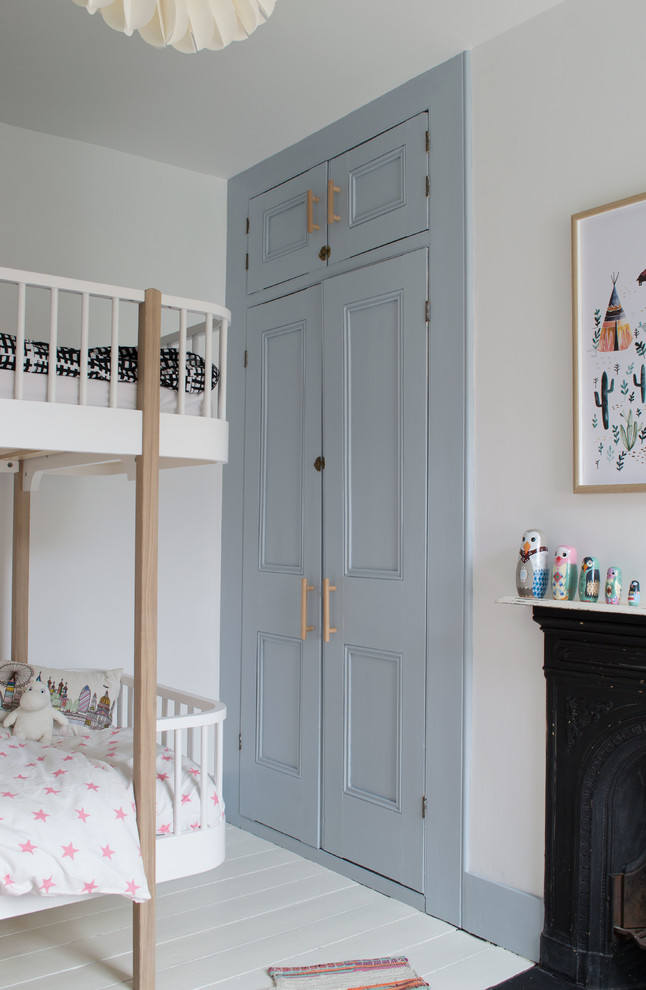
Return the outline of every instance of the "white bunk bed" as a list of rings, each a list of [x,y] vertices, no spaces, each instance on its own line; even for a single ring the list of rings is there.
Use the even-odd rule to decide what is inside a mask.
[[[0,350],[0,470],[14,474],[14,508],[11,661],[29,663],[28,617],[30,499],[44,473],[126,473],[136,482],[134,677],[123,677],[115,724],[133,729],[133,781],[142,860],[151,898],[133,905],[133,979],[136,990],[155,987],[155,882],[212,868],[224,858],[224,815],[210,825],[207,808],[209,775],[222,799],[222,724],[226,714],[225,705],[156,685],[158,484],[160,467],[227,461],[229,428],[226,419],[226,343],[230,312],[221,306],[162,294],[156,290],[135,290],[0,268],[0,312],[4,354]],[[173,753],[175,771],[171,823],[156,837],[156,762],[159,743]],[[181,756],[196,760],[201,804],[199,818],[188,831],[180,823]],[[20,897],[0,896],[0,919],[60,903],[60,899],[27,894]],[[159,386],[162,333],[164,347],[171,346],[171,388]],[[126,379],[132,378],[133,336],[136,324],[136,386]],[[70,360],[79,364],[71,373]]]

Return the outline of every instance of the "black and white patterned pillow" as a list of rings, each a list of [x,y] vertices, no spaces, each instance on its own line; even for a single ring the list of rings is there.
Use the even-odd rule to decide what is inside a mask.
[[[24,372],[47,375],[49,367],[49,345],[42,342],[24,341]],[[177,348],[166,347],[160,350],[160,385],[178,391],[179,369],[179,352]],[[95,347],[88,350],[88,378],[109,382],[111,377],[111,347]],[[186,352],[185,392],[192,394],[198,394],[204,391],[204,359],[193,352]],[[137,382],[138,356],[137,347],[123,345],[118,348],[118,382],[133,383]],[[56,375],[68,377],[80,377],[80,352],[75,348],[60,346],[57,350]],[[16,340],[13,335],[0,332],[0,370],[15,371]],[[212,364],[211,389],[215,388],[219,380],[219,369]]]

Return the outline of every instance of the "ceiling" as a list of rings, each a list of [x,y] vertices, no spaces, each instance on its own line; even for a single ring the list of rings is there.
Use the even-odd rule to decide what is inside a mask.
[[[564,1],[551,0],[277,0],[273,16],[248,39],[218,52],[204,51],[194,55],[150,48],[137,34],[130,38],[108,28],[98,13],[92,16],[69,0],[0,0],[0,122],[90,143],[220,177],[227,178],[299,140],[464,49],[470,49]]]

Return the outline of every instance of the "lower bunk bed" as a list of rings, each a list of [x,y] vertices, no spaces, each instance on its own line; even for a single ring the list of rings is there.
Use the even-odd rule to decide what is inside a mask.
[[[19,663],[0,664],[0,695],[11,706],[16,682],[31,672],[50,688],[59,709],[70,711],[70,730],[54,736],[51,745],[31,740],[22,743],[0,724],[0,793],[3,802],[0,818],[0,920],[79,901],[80,897],[116,892],[136,901],[148,899],[146,879],[141,868],[132,794],[134,678],[119,671],[50,671],[35,664],[24,674]],[[221,703],[158,684],[156,734],[156,883],[213,870],[225,856],[225,816],[222,795],[222,739],[226,707]],[[77,691],[88,703],[79,719]],[[70,682],[81,687],[68,692]]]

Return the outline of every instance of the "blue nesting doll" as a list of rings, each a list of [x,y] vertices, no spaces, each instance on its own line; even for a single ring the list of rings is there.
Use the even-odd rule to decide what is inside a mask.
[[[579,599],[583,602],[598,602],[601,584],[599,562],[596,557],[588,556],[583,557],[579,579]]]
[[[576,596],[578,571],[577,564],[577,552],[575,548],[567,545],[560,545],[555,549],[554,563],[552,575],[552,595],[555,600],[568,601],[574,600]]]
[[[620,604],[622,585],[622,573],[619,567],[612,566],[608,568],[605,587],[605,601],[609,604]]]
[[[637,580],[632,580],[629,587],[628,596],[628,605],[637,606],[640,604],[640,582]]]
[[[547,588],[549,575],[548,551],[545,535],[540,529],[526,530],[522,537],[516,571],[516,585],[518,597],[544,599]]]

